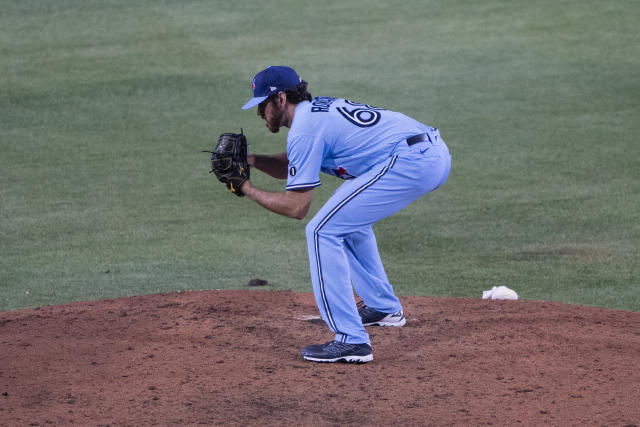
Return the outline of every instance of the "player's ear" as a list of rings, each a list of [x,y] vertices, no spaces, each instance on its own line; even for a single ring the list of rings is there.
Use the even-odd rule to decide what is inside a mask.
[[[282,107],[286,104],[287,100],[287,96],[285,92],[284,91],[280,91],[277,95],[278,104]]]

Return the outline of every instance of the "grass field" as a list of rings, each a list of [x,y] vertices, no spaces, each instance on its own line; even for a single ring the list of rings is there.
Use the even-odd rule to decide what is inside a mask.
[[[255,153],[283,152],[285,134],[270,135],[254,112],[239,109],[249,97],[251,76],[268,65],[291,65],[308,81],[311,94],[343,97],[399,111],[439,128],[453,153],[453,172],[446,186],[375,226],[386,270],[400,295],[480,297],[482,291],[502,283],[516,290],[522,299],[545,300],[640,311],[640,4],[636,1],[408,1],[389,6],[377,1],[261,2],[114,0],[0,0],[0,310],[186,289],[243,289],[251,278],[267,278],[271,289],[311,290],[303,222],[276,216],[246,200],[233,197],[208,173],[208,157],[199,150],[211,148],[220,132],[244,129]],[[312,214],[340,183],[326,176],[312,204]],[[254,184],[277,191],[283,185],[255,172]]]

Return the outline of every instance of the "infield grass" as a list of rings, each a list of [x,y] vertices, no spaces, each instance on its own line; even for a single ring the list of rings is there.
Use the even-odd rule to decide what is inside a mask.
[[[640,311],[640,29],[640,4],[636,1],[472,1],[450,2],[407,1],[388,6],[376,1],[275,2],[180,1],[0,0],[0,310],[176,290],[244,288],[252,277],[269,280],[269,288],[311,292],[303,222],[275,216],[245,199],[233,197],[208,174],[208,157],[199,150],[210,149],[221,132],[245,129],[253,153],[283,152],[285,133],[270,135],[254,111],[239,110],[250,96],[249,83],[254,73],[269,65],[291,64],[308,82],[311,94],[343,97],[399,111],[439,128],[453,153],[453,170],[447,185],[374,227],[387,272],[399,295],[481,297],[482,291],[498,285],[510,286],[524,299],[546,300]],[[314,194],[311,216],[340,183],[327,175]],[[257,172],[252,177],[256,185],[273,191],[283,186]]]

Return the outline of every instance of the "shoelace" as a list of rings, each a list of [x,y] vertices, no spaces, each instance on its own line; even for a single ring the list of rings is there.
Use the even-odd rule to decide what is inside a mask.
[[[344,352],[353,348],[353,344],[344,343],[340,343],[335,341],[331,341],[323,345],[323,350],[331,354],[338,355],[343,353]]]

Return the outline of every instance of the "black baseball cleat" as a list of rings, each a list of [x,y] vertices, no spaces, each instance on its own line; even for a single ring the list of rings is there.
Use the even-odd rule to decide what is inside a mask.
[[[372,350],[370,344],[354,344],[342,343],[335,341],[331,341],[321,345],[311,345],[304,348],[301,352],[302,356],[307,360],[317,362],[326,362],[330,363],[337,362],[360,363],[365,363],[373,360]]]
[[[394,313],[383,313],[365,305],[363,301],[358,304],[358,310],[363,326],[388,326],[401,327],[405,325],[406,319],[402,310]]]

